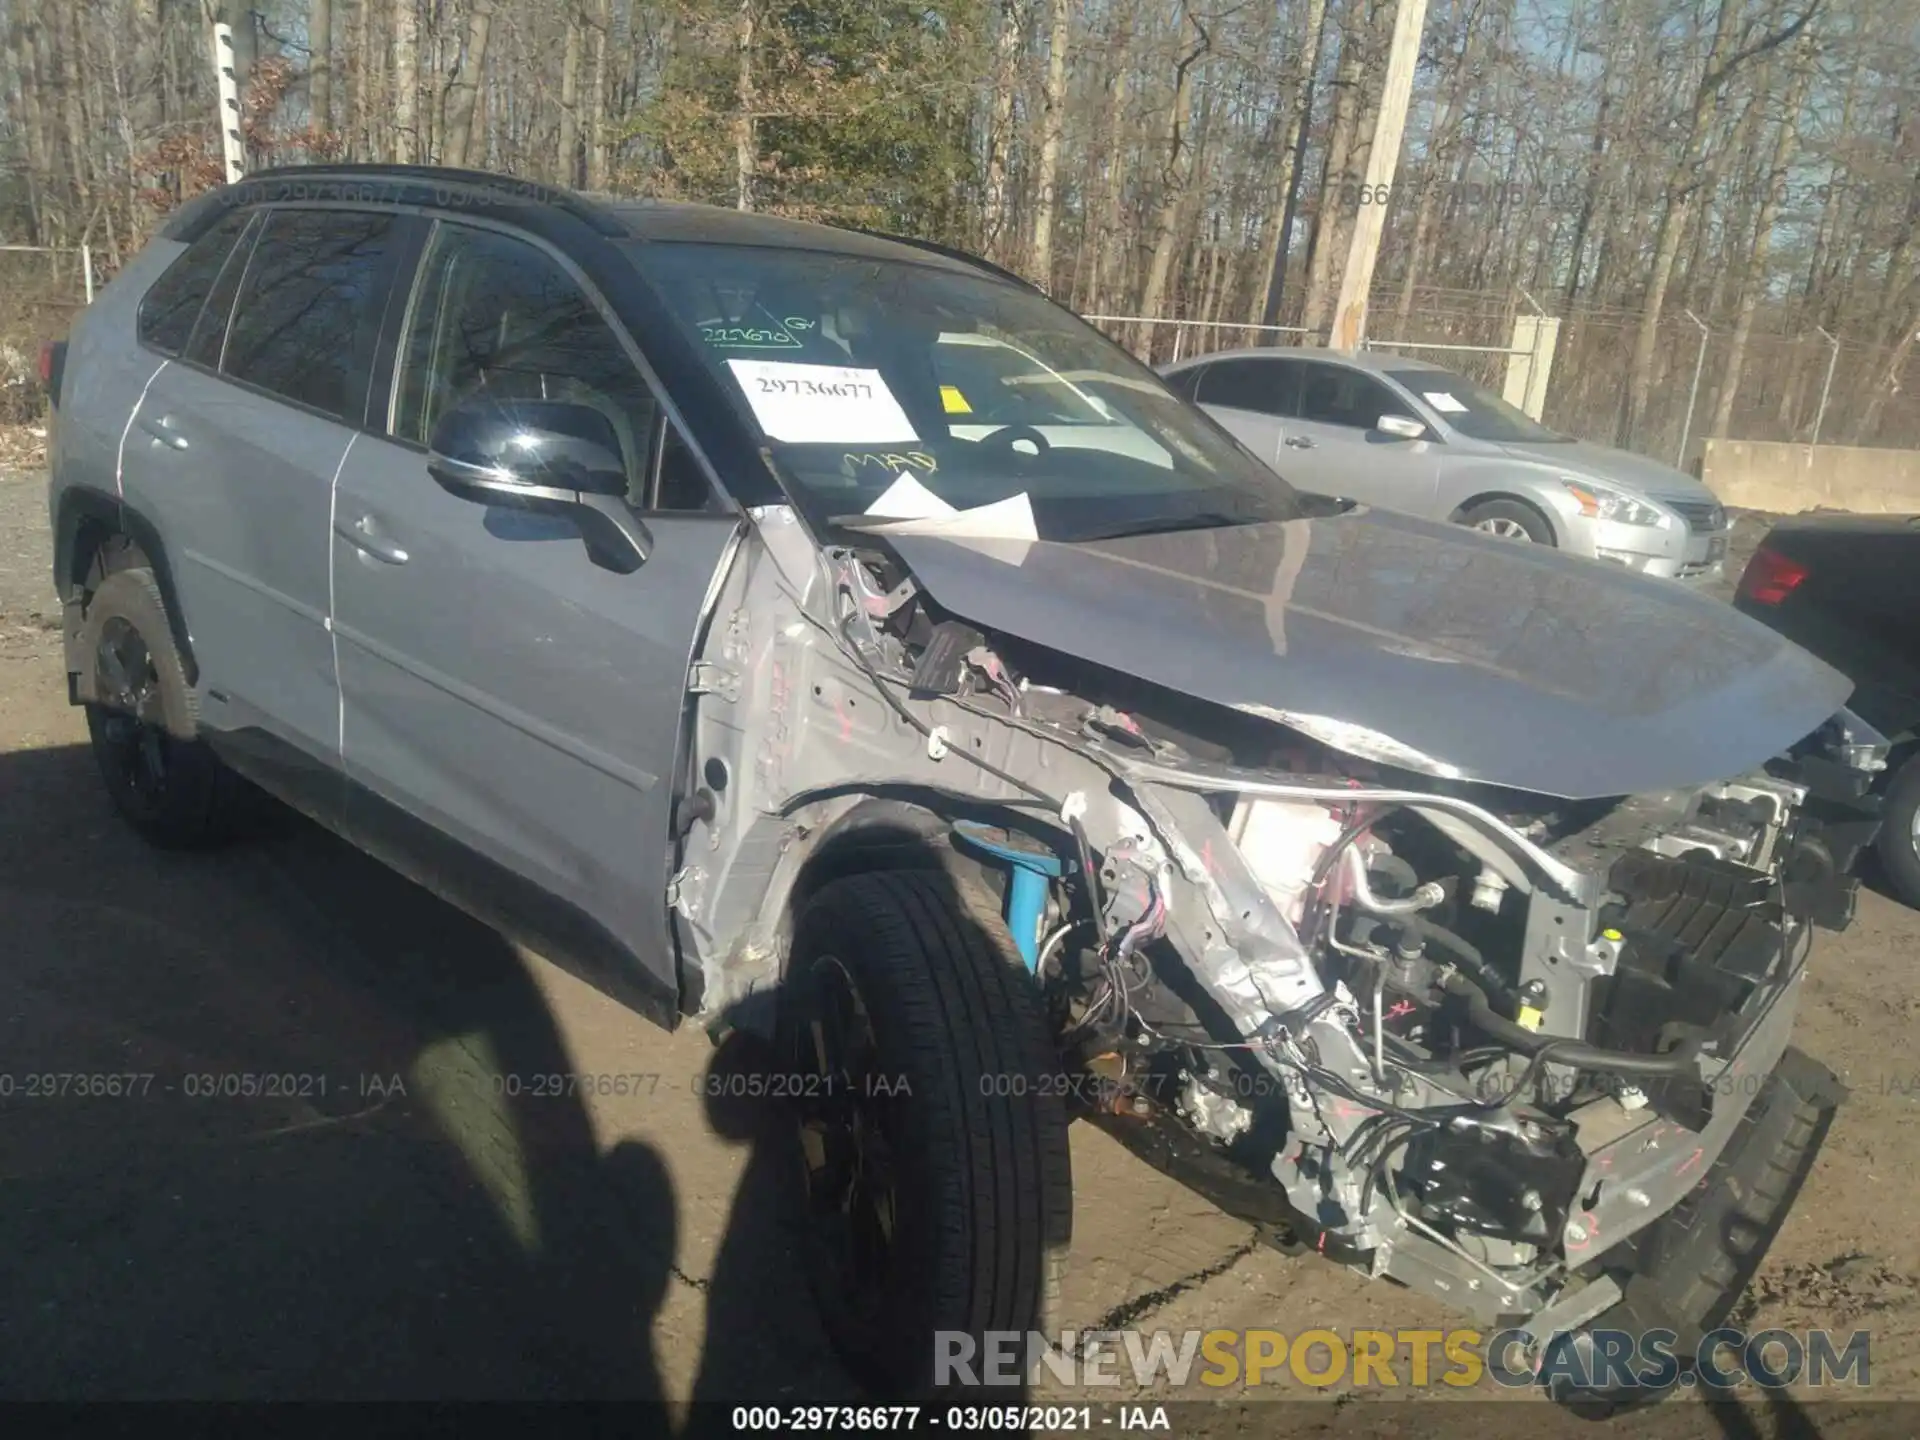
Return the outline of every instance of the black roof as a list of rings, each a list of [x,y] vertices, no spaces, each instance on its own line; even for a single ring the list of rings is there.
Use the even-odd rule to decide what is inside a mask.
[[[580,192],[488,172],[428,166],[328,164],[280,167],[253,172],[235,184],[203,194],[171,216],[165,231],[172,238],[191,239],[221,210],[233,205],[305,199],[356,198],[501,210],[547,207],[567,213],[608,238],[803,249],[879,259],[911,261],[946,269],[984,273],[1033,289],[1024,279],[964,252],[931,242],[694,203]]]

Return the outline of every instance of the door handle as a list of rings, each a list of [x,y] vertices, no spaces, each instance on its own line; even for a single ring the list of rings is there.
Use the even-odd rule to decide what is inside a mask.
[[[345,517],[336,517],[333,526],[334,531],[357,549],[377,560],[396,565],[408,563],[409,553],[404,548],[378,534],[376,523],[371,516],[364,515],[355,520],[350,520]]]
[[[188,448],[189,441],[174,429],[171,417],[165,416],[149,416],[141,415],[137,422],[142,430],[154,439],[176,450],[184,450]]]
[[[1284,445],[1290,448],[1301,449],[1310,449],[1315,448],[1315,441],[1309,436],[1286,436],[1283,441]]]

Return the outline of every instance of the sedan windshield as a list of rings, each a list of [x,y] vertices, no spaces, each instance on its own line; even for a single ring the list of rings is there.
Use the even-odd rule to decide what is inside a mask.
[[[1464,376],[1438,369],[1388,371],[1390,377],[1437,411],[1448,425],[1466,437],[1496,443],[1547,443],[1568,442],[1573,438],[1544,427],[1516,407]]]
[[[1014,284],[933,264],[786,248],[655,242],[636,249],[635,259],[774,455],[794,500],[818,524],[865,514],[892,491],[881,512],[897,507],[903,476],[919,504],[968,509],[1026,495],[1042,538],[1072,540],[1155,529],[1292,519],[1303,512],[1293,490],[1145,367],[1071,313]]]

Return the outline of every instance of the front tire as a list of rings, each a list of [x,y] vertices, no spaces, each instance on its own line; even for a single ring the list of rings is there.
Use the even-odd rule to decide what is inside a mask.
[[[244,806],[243,783],[225,767],[198,736],[196,702],[171,634],[161,593],[150,569],[130,568],[109,574],[88,599],[81,631],[81,662],[93,666],[96,701],[85,706],[92,750],[113,804],[125,820],[150,843],[166,849],[199,848],[232,838]]]
[[[1497,499],[1479,503],[1458,516],[1458,522],[1478,531],[1501,538],[1538,544],[1552,548],[1556,543],[1552,529],[1544,517],[1530,506],[1520,501]]]
[[[1894,775],[1888,786],[1876,846],[1889,886],[1901,901],[1911,907],[1920,908],[1920,754],[1908,759]]]
[[[1040,999],[992,902],[946,871],[913,870],[859,874],[828,884],[797,919],[779,1020],[779,1043],[794,1091],[807,1267],[827,1333],[851,1371],[880,1395],[921,1398],[965,1388],[966,1372],[936,1371],[936,1334],[972,1336],[970,1367],[980,1367],[986,1332],[1044,1329],[1070,1235],[1072,1204],[1066,1113]]]

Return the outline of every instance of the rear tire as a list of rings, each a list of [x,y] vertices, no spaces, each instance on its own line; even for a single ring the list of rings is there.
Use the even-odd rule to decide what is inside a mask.
[[[1876,846],[1890,888],[1908,906],[1920,908],[1920,754],[1909,759],[1894,775],[1888,786]]]
[[[1483,502],[1461,513],[1457,518],[1460,524],[1500,538],[1530,542],[1552,548],[1556,545],[1554,534],[1546,519],[1534,508],[1520,501],[1497,499]]]
[[[196,701],[173,640],[161,594],[151,570],[132,567],[109,574],[88,599],[81,630],[81,662],[92,665],[98,701],[85,706],[92,748],[112,801],[123,818],[150,843],[168,849],[200,848],[232,838],[247,804],[246,787],[198,737]]]
[[[968,1368],[979,1371],[986,1332],[1045,1329],[1071,1233],[1072,1200],[1066,1112],[1041,1001],[990,898],[946,871],[864,873],[832,882],[815,895],[797,920],[778,1024],[779,1052],[792,1077],[806,1264],[826,1331],[851,1371],[878,1394],[904,1398],[952,1395],[966,1388],[965,1373],[935,1373],[935,1333],[956,1331],[974,1338]]]

